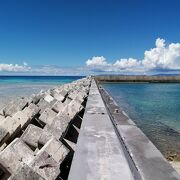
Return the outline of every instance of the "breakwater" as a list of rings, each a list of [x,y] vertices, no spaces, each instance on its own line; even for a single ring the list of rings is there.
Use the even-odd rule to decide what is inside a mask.
[[[72,83],[63,85],[53,89],[51,89],[46,92],[42,92],[29,98],[20,98],[10,103],[0,111],[0,179],[8,179],[12,180],[19,179],[27,180],[34,179],[45,179],[49,180],[58,179],[67,179],[68,173],[79,131],[84,112],[91,79],[89,78],[85,78]]]
[[[44,180],[52,180],[56,179],[65,180],[105,179],[112,180],[122,179],[131,180],[155,180],[160,179],[167,180],[172,179],[176,180],[180,179],[179,175],[172,167],[160,152],[125,113],[120,109],[116,103],[106,91],[99,86],[93,78],[88,77],[49,90],[27,98],[22,98],[10,103],[0,111],[0,179],[19,180],[19,179],[28,180],[35,179]]]
[[[133,75],[131,76],[130,74],[129,76],[123,75],[125,76],[121,75],[107,75],[105,76],[101,75],[99,76],[95,76],[94,78],[99,81],[104,82],[147,82],[152,83],[150,82],[154,83],[157,82],[159,83],[170,82],[168,83],[173,82],[180,82],[180,76],[151,76],[139,75],[135,75],[137,76]]]

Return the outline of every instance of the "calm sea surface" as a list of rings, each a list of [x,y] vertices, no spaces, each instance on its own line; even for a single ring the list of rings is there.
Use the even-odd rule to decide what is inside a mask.
[[[179,160],[180,156],[180,83],[174,83],[170,84],[162,83],[164,84],[154,83],[149,84],[147,83],[142,84],[124,83],[111,83],[107,84],[101,84],[116,101],[119,105],[129,116],[142,130],[152,141],[163,154],[167,157],[170,155],[175,156],[174,159]]]
[[[38,93],[41,90],[46,90],[57,85],[61,85],[62,84],[71,82],[78,79],[83,78],[80,76],[0,76],[0,108],[1,108],[7,103],[11,100],[15,99],[16,97],[23,96],[28,96],[34,93]]]

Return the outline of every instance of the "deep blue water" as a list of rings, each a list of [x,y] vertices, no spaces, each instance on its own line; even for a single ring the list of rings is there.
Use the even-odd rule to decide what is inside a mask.
[[[71,82],[78,79],[82,78],[82,76],[0,76],[0,108],[1,108],[7,103],[11,100],[12,100],[20,96],[29,96],[34,93],[37,93],[42,90],[46,90],[57,85],[61,85],[62,84]]]
[[[119,105],[129,116],[143,131],[153,142],[165,155],[169,152],[174,152],[180,153],[180,83],[174,83],[170,84],[166,83],[141,83],[143,84],[137,83],[111,83],[107,84],[103,84],[104,87],[108,92],[116,101]]]
[[[71,82],[78,79],[82,78],[82,76],[0,76],[0,85],[3,84],[31,84],[29,83],[36,84],[61,84]]]

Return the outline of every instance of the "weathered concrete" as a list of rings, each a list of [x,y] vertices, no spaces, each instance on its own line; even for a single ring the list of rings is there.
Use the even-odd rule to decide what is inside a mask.
[[[18,168],[22,167],[23,163],[29,164],[34,157],[34,154],[32,150],[24,143],[19,139],[15,139],[12,143],[7,146],[0,154],[0,169],[1,167],[1,166],[5,169],[12,174],[16,172],[18,169]]]
[[[127,158],[131,159],[132,160],[131,164],[134,164],[138,171],[140,175],[141,179],[150,180],[154,180],[161,179],[165,180],[176,179],[180,179],[180,175],[174,170],[160,152],[145,135],[126,114],[122,111],[116,103],[108,94],[104,89],[101,89],[101,93],[104,100],[108,109],[118,135],[119,135],[121,141],[124,145],[124,151],[126,152]]]
[[[18,168],[17,171],[7,180],[46,180],[43,178],[29,167],[28,165],[24,164],[23,163],[22,167]]]
[[[33,170],[34,171],[44,178],[44,179],[49,180],[55,180],[59,174],[60,172],[60,171],[59,167],[60,163],[58,163],[45,151],[41,152],[41,153],[37,155],[30,165],[30,166]]]
[[[64,103],[60,102],[62,101],[58,101],[52,106],[52,110],[53,110],[58,113],[62,111],[64,107]]]
[[[21,129],[21,125],[19,121],[9,116],[3,120],[0,124],[0,128],[1,127],[8,131],[10,136],[11,137],[15,136]]]
[[[28,105],[28,99],[26,98],[19,98],[15,101],[13,101],[7,105],[7,106],[3,108],[3,112],[4,116],[11,116],[19,110],[21,110],[26,106]]]
[[[27,144],[34,150],[37,148],[38,148],[38,142],[40,137],[43,132],[43,129],[40,128],[34,125],[31,124],[29,125],[28,126],[24,132],[21,137],[22,140]]]
[[[29,180],[32,179],[47,180],[61,179],[60,168],[67,172],[70,164],[73,152],[75,149],[75,144],[68,139],[64,139],[69,132],[70,134],[69,139],[74,138],[71,131],[75,127],[76,131],[79,131],[80,126],[73,125],[71,121],[75,122],[74,116],[82,116],[83,109],[85,105],[85,98],[88,92],[90,83],[90,79],[85,78],[78,81],[57,87],[44,92],[42,90],[39,94],[31,96],[30,98],[19,98],[16,102],[12,102],[0,111],[0,178],[6,179],[8,178],[12,180],[18,179],[25,179]],[[77,92],[72,98],[67,97],[70,92]],[[66,172],[62,173],[66,175]]]
[[[127,179],[125,180],[133,179],[133,175],[131,171],[128,163],[125,157],[120,143],[113,128],[113,126],[109,117],[106,110],[100,94],[94,81],[93,81],[91,85],[90,93],[86,107],[86,109],[82,124],[81,129],[78,140],[76,149],[71,167],[71,168],[68,180],[72,180],[76,179],[80,180],[91,179],[91,180],[98,179],[109,179],[113,180],[122,179]]]
[[[0,146],[8,139],[10,135],[7,129],[5,129],[2,127],[0,127]]]
[[[40,151],[38,151],[37,155],[40,154],[45,151],[47,153],[58,163],[61,163],[64,159],[68,153],[69,151],[60,141],[53,137],[53,138],[50,139],[43,147]]]
[[[42,113],[40,117],[39,116],[39,121],[43,124],[49,124],[50,125],[55,117],[56,117],[57,113],[51,109],[50,108],[46,108]]]

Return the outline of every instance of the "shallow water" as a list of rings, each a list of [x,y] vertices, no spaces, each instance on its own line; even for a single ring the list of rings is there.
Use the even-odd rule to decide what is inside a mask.
[[[180,83],[174,83],[170,84],[166,83],[161,84],[159,83],[144,83],[140,84],[126,83],[110,83],[108,84],[103,84],[103,86],[108,92],[116,101],[119,105],[129,116],[142,130],[151,140],[156,146],[166,157],[173,156],[173,159],[180,161]]]
[[[32,95],[33,93],[37,93],[41,91],[42,90],[46,90],[55,86],[71,82],[78,79],[83,78],[79,76],[0,76],[0,109],[6,105],[9,101],[13,100],[18,97],[23,96],[27,96],[25,97]]]

